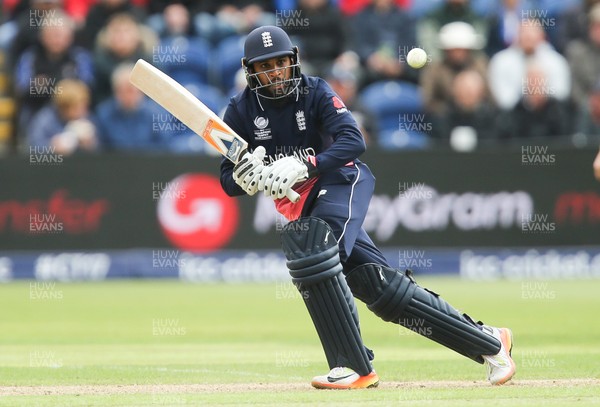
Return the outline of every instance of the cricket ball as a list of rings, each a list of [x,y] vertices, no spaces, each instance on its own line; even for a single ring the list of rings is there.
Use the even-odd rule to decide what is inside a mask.
[[[428,58],[427,53],[423,49],[419,48],[413,48],[408,52],[406,59],[408,64],[413,68],[418,69],[424,66],[427,62]]]

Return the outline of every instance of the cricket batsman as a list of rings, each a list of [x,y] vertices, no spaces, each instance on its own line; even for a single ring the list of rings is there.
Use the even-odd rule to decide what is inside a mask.
[[[283,230],[281,240],[292,281],[301,292],[322,345],[330,369],[329,373],[314,377],[311,384],[319,389],[344,389],[377,387],[379,379],[372,365],[374,353],[363,344],[354,297],[364,302],[371,311],[384,320],[410,328],[417,326],[430,339],[486,366],[489,383],[499,385],[511,380],[515,372],[515,364],[511,357],[512,335],[510,329],[492,327],[473,320],[450,305],[437,294],[418,285],[409,272],[392,268],[362,227],[374,189],[375,179],[368,166],[358,159],[366,148],[363,137],[351,113],[323,79],[302,74],[297,48],[281,28],[274,26],[263,26],[252,31],[245,41],[242,65],[246,75],[247,87],[230,100],[223,119],[234,131],[248,142],[248,151],[236,165],[226,159],[222,160],[220,180],[223,188],[230,197],[261,192],[274,200],[277,210],[290,221]],[[301,196],[295,204],[285,197],[291,187]]]

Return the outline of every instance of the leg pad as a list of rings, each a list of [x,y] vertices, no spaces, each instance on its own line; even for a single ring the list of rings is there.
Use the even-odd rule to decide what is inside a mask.
[[[363,344],[359,328],[358,315],[352,294],[342,273],[338,250],[338,244],[329,225],[319,218],[305,217],[287,224],[281,235],[282,247],[287,259],[287,265],[293,282],[301,293],[314,324],[324,349],[330,369],[340,366],[349,367],[362,376],[368,375],[372,370],[371,362],[372,354]]]
[[[498,353],[500,349],[500,344],[497,339],[482,331],[480,325],[476,323],[467,315],[459,312],[435,293],[417,285],[409,271],[404,272],[388,267],[375,264],[365,264],[354,269],[345,277],[355,297],[366,303],[369,309],[381,318],[399,324],[478,362],[483,363],[482,355],[492,355]]]

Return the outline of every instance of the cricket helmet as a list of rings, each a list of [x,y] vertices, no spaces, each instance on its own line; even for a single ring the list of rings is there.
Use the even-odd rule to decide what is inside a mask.
[[[300,65],[298,55],[298,47],[293,45],[289,37],[285,31],[279,27],[275,26],[263,26],[255,29],[247,35],[244,45],[244,56],[242,59],[242,67],[245,73],[247,83],[250,89],[263,97],[271,99],[277,99],[288,96],[298,88],[301,78]],[[273,83],[262,85],[258,78],[258,74],[253,71],[252,64],[263,61],[282,56],[289,56],[293,62],[289,67],[292,73],[289,79],[284,81],[285,87],[285,91],[277,95],[271,94],[268,89]],[[274,70],[260,72],[268,77],[268,74]]]

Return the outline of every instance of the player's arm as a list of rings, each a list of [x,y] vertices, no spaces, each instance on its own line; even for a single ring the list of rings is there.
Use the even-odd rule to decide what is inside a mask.
[[[317,89],[321,93],[317,100],[318,105],[319,119],[321,126],[320,130],[324,135],[325,139],[331,137],[333,141],[332,145],[316,156],[316,167],[319,173],[322,173],[337,169],[358,158],[366,149],[365,141],[357,123],[352,115],[346,108],[341,100],[333,91],[326,82],[321,80]]]

